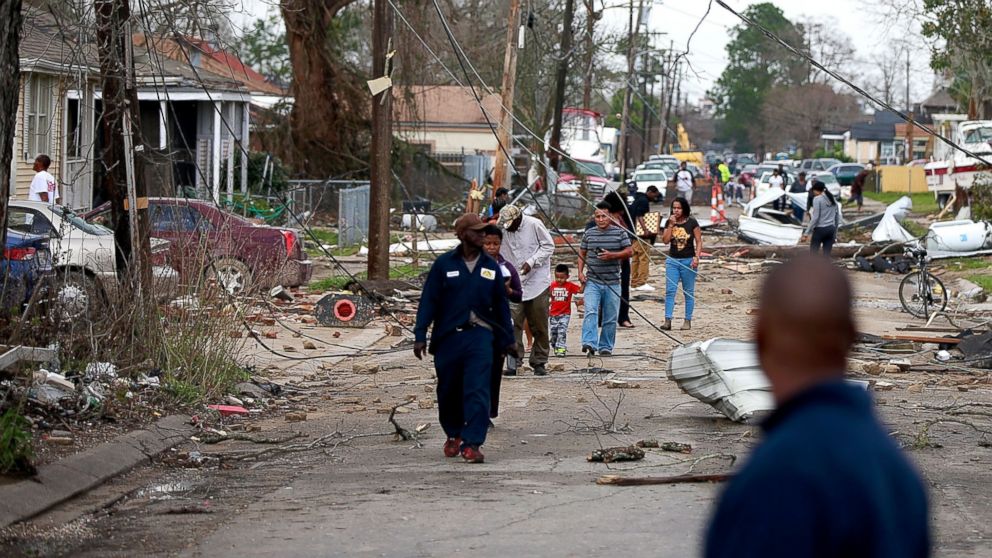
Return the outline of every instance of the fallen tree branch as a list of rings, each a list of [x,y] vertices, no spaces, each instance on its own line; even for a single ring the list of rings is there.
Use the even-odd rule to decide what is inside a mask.
[[[686,475],[663,477],[622,477],[615,475],[605,475],[600,477],[596,480],[596,484],[601,485],[629,486],[652,485],[680,484],[685,483],[702,483],[723,482],[731,479],[733,475],[729,473],[721,474],[693,475]]]
[[[229,440],[244,441],[260,444],[282,444],[304,436],[302,433],[297,433],[287,436],[279,438],[275,437],[269,437],[253,436],[249,434],[235,433],[218,434],[212,433],[209,433],[199,436],[200,441],[205,444],[214,444]]]

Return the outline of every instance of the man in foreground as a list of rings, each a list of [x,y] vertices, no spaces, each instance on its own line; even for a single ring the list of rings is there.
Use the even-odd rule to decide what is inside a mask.
[[[846,356],[856,335],[851,310],[851,289],[844,274],[823,257],[807,256],[794,259],[772,272],[762,287],[757,335],[758,356],[770,383],[778,407],[763,424],[765,438],[721,497],[706,539],[706,557],[876,557],[907,558],[928,556],[930,543],[926,494],[918,475],[874,415],[870,396],[862,388],[843,382]]]
[[[414,356],[421,360],[425,351],[435,356],[439,421],[447,436],[443,449],[445,457],[462,456],[466,462],[479,463],[485,461],[480,446],[485,442],[490,416],[490,376],[495,346],[514,356],[516,352],[505,285],[499,264],[483,251],[485,223],[476,214],[465,214],[455,222],[455,232],[461,243],[457,248],[438,257],[428,273],[418,309],[415,330]],[[427,346],[427,329],[432,325],[431,344]]]

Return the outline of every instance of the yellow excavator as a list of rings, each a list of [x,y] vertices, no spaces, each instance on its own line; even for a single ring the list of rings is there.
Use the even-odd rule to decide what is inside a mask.
[[[696,150],[696,148],[690,141],[687,133],[682,123],[678,123],[677,128],[678,146],[673,150],[672,155],[680,161],[684,161],[695,165],[701,169],[705,167],[705,157],[703,153]]]

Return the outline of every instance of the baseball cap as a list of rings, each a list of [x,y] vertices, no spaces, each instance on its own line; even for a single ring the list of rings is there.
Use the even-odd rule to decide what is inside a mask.
[[[515,220],[522,215],[520,208],[512,205],[507,205],[501,209],[497,223],[501,227],[505,229]]]
[[[477,214],[471,213],[466,213],[457,219],[454,225],[456,234],[460,234],[468,230],[483,230],[487,225]]]

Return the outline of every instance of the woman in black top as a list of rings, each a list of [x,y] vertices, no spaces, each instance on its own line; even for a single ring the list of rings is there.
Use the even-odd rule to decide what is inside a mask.
[[[670,330],[679,283],[681,282],[686,304],[685,319],[682,330],[691,330],[691,321],[695,302],[694,289],[702,246],[701,230],[698,223],[690,214],[690,206],[685,198],[679,197],[672,202],[671,213],[662,236],[662,242],[670,244],[669,255],[666,262],[665,322],[661,329]]]

